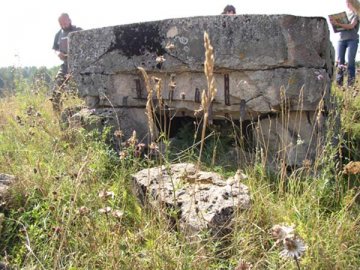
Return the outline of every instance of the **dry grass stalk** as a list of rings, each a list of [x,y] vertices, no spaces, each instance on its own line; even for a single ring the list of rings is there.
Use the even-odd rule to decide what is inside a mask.
[[[156,120],[159,122],[159,126],[161,127],[165,126],[166,129],[166,122],[165,124],[166,119],[165,115],[162,115],[161,113],[163,112],[164,104],[162,96],[162,79],[153,76],[152,79],[154,81],[155,85],[155,91],[158,102],[157,107],[158,105],[159,112],[160,110],[160,119],[157,119],[155,114],[155,116]],[[153,112],[155,113],[155,111]],[[166,134],[166,131],[165,132]]]
[[[142,67],[138,67],[138,68],[141,72],[144,78],[145,84],[147,90],[148,96],[147,94],[146,113],[148,120],[148,124],[150,132],[151,140],[152,142],[154,139],[154,133],[155,127],[153,113],[153,104],[152,102],[153,90],[151,86],[149,78],[146,72]]]
[[[214,57],[213,48],[210,42],[209,36],[208,36],[207,32],[204,32],[204,40],[205,54],[204,71],[207,81],[207,90],[203,90],[202,94],[201,103],[201,107],[199,111],[203,109],[203,124],[201,138],[200,151],[198,161],[198,168],[200,164],[205,137],[206,129],[207,124],[208,126],[209,116],[211,113],[211,105],[216,95],[217,90],[215,86],[215,81],[213,73],[214,63]]]

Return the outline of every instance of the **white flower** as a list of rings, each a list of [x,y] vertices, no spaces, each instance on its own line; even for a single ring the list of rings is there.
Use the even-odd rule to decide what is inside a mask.
[[[101,199],[106,199],[112,197],[110,198],[114,198],[115,194],[114,196],[114,192],[110,191],[100,191],[98,195]]]
[[[110,207],[104,207],[106,208],[102,208],[97,211],[101,214],[107,214],[111,212],[112,208]]]
[[[119,210],[115,210],[112,212],[112,216],[119,219],[124,215],[124,212]]]
[[[278,243],[284,240],[285,240],[285,238],[293,237],[294,235],[294,228],[293,226],[277,225],[279,224],[275,225],[271,228],[271,235],[277,240],[276,242]]]
[[[281,256],[285,258],[289,258],[297,260],[298,259],[303,255],[307,248],[302,239],[295,237],[288,237],[283,240],[284,246],[284,251],[283,249],[280,253]]]

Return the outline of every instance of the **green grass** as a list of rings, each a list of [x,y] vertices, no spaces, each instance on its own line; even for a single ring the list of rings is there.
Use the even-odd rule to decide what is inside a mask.
[[[234,231],[224,239],[214,238],[205,232],[192,242],[182,233],[169,229],[169,223],[162,212],[142,207],[131,192],[131,174],[143,168],[156,165],[157,161],[130,156],[121,160],[115,152],[106,145],[104,136],[78,129],[62,130],[46,95],[46,87],[34,89],[30,86],[23,86],[19,94],[0,99],[0,172],[16,175],[17,180],[11,191],[11,200],[0,209],[5,215],[0,236],[0,260],[22,269],[224,269],[234,269],[240,259],[251,262],[255,269],[297,269],[294,261],[287,261],[281,258],[269,231],[272,226],[279,223],[294,224],[297,232],[305,241],[307,248],[304,258],[300,261],[301,269],[360,269],[360,208],[356,183],[349,185],[347,181],[353,181],[342,174],[335,158],[339,153],[329,142],[316,174],[309,174],[304,167],[286,177],[275,174],[269,175],[259,163],[244,168],[248,178],[243,182],[251,188],[252,206],[249,210],[236,214]],[[342,114],[342,130],[346,136],[340,138],[347,146],[346,158],[350,160],[357,156],[360,137],[360,120],[358,116],[360,109],[360,97],[350,98],[348,93],[335,88],[339,100],[338,109]],[[220,166],[226,153],[227,139],[221,140],[216,132],[210,137],[203,156],[208,168],[232,176],[237,168]],[[199,149],[194,147],[182,153],[181,161],[195,160]],[[125,214],[119,218],[98,211],[106,207],[121,211]],[[101,191],[112,191],[115,197],[106,199],[98,197]],[[65,105],[70,106],[82,103],[76,99],[68,99]],[[167,153],[169,157],[174,158],[174,153]],[[186,140],[184,133],[179,141]],[[190,143],[195,135],[190,134]],[[164,164],[170,160],[161,160]]]

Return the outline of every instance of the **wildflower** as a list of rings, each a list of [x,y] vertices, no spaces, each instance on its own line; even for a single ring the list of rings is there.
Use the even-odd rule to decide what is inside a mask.
[[[106,214],[106,215],[110,213],[112,209],[110,208],[112,207],[104,207],[106,208],[102,208],[97,211],[101,214]]]
[[[287,258],[291,258],[296,260],[300,258],[304,253],[306,249],[306,245],[304,244],[303,240],[297,237],[286,237],[283,242],[284,244],[284,250],[281,251],[280,254],[282,257]]]
[[[135,146],[135,145],[137,142],[138,141],[136,137],[137,135],[135,130],[134,129],[132,136],[128,139],[127,143],[128,142],[130,146]]]
[[[119,219],[124,215],[124,212],[119,210],[115,210],[112,212],[112,216]]]
[[[119,153],[120,159],[121,160],[123,160],[128,156],[128,152],[126,151],[122,151]]]
[[[153,142],[149,145],[149,149],[152,150],[158,151],[159,147],[158,146],[155,142]]]
[[[123,134],[122,130],[119,130],[119,129],[115,131],[114,134],[115,137],[120,139],[121,138],[124,136],[124,132]]]
[[[304,159],[302,162],[303,167],[307,169],[309,169],[310,168],[312,163],[311,160],[307,159]]]
[[[234,177],[234,178],[236,182],[241,182],[239,181],[244,180],[248,178],[247,175],[245,175],[241,169],[238,169],[235,174]]]
[[[145,144],[144,143],[140,143],[135,146],[134,155],[136,157],[140,157],[143,152],[144,148],[145,148]]]
[[[294,229],[294,227],[292,226],[277,225],[279,224],[275,225],[271,228],[271,235],[277,240],[276,243],[278,243],[282,241],[286,238],[293,237]]]
[[[346,165],[345,166],[343,172],[344,174],[349,175],[356,175],[360,174],[360,162],[358,161],[352,161],[350,162]]]
[[[251,266],[253,265],[249,263],[244,260],[241,259],[235,269],[236,270],[248,270],[252,269],[253,266]]]
[[[85,206],[83,206],[79,208],[78,211],[79,215],[84,216],[90,213],[90,209]]]
[[[106,199],[112,197],[110,198],[114,198],[114,192],[110,191],[101,191],[98,196],[102,199]]]

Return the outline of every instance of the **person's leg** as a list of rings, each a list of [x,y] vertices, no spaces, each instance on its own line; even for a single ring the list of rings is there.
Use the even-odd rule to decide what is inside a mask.
[[[356,67],[356,63],[355,61],[358,45],[359,40],[349,40],[348,43],[348,86],[352,86],[355,82]]]
[[[347,42],[345,41],[340,40],[338,43],[338,61],[339,61],[337,70],[336,79],[337,84],[341,86],[342,84],[343,86],[343,81],[345,69],[344,65],[345,63],[345,55],[347,46]]]
[[[63,63],[60,67],[60,68],[55,78],[55,84],[53,89],[51,101],[52,101],[53,110],[60,113],[62,105],[61,98],[63,89],[63,85],[65,81],[66,77],[67,68],[67,64],[65,63]]]

